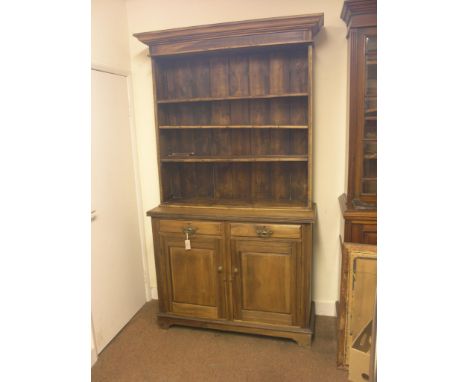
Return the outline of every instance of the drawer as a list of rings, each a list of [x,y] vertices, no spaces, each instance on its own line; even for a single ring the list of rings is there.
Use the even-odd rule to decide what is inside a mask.
[[[174,233],[183,234],[185,229],[192,229],[194,234],[205,235],[222,235],[223,231],[223,223],[215,222],[180,220],[160,220],[160,232]]]
[[[269,224],[230,223],[230,232],[231,236],[253,237],[272,238],[284,238],[301,239],[301,225],[291,225]]]

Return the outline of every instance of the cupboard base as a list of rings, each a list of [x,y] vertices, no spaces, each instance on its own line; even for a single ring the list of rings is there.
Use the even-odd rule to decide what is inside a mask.
[[[203,319],[197,318],[178,316],[167,313],[157,313],[158,325],[165,330],[174,325],[179,326],[186,326],[198,328],[203,328],[234,332],[274,337],[278,337],[290,339],[296,342],[300,347],[310,347],[314,333],[315,315],[315,306],[313,302],[311,304],[311,315],[308,328],[293,327],[268,325],[259,323],[251,323],[236,321]]]

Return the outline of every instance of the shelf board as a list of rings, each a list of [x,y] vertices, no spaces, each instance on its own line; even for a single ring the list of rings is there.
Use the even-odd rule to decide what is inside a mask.
[[[267,156],[205,156],[175,157],[162,157],[160,161],[164,163],[175,162],[194,162],[192,163],[201,162],[308,162],[308,155],[299,155],[281,156],[269,155]]]
[[[162,125],[158,127],[161,129],[220,129],[224,128],[229,129],[240,129],[244,128],[249,129],[268,129],[272,128],[283,129],[308,129],[308,125]]]
[[[218,199],[207,197],[179,198],[173,197],[162,203],[162,205],[182,206],[191,205],[195,206],[199,205],[208,206],[230,207],[259,208],[289,208],[293,207],[302,208],[306,207],[306,201],[288,200],[279,200],[281,201],[270,200],[256,201],[240,199]]]
[[[316,219],[316,206],[307,207],[305,201],[302,203],[288,203],[284,206],[283,203],[272,202],[255,203],[244,201],[239,202],[218,200],[217,204],[213,199],[208,205],[200,205],[199,201],[192,203],[190,200],[184,199],[177,201],[173,200],[162,202],[161,205],[147,212],[148,216],[163,218],[165,217],[186,219],[187,214],[190,214],[191,218],[203,220],[224,220],[251,221],[257,223],[263,221],[270,223],[274,222],[281,223],[313,223]],[[370,213],[366,211],[363,213]]]
[[[369,120],[374,121],[372,120],[377,120],[377,117],[375,116],[368,116],[364,118],[366,119],[364,120]]]
[[[307,97],[309,93],[287,93],[283,94],[268,95],[248,96],[239,96],[217,97],[213,97],[191,98],[178,99],[162,100],[158,100],[157,103],[160,104],[190,103],[195,102],[221,101],[240,100],[245,100],[266,99],[273,98],[296,97]]]

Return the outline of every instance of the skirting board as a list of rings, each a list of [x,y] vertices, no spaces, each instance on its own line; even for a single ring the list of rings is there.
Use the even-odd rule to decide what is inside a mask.
[[[315,301],[315,313],[316,315],[325,316],[329,316],[336,317],[336,314],[335,301]],[[151,287],[151,295],[154,300],[158,300],[157,288],[153,287],[152,289]]]
[[[97,360],[98,358],[98,356],[95,348],[93,346],[91,349],[91,366],[93,366]]]

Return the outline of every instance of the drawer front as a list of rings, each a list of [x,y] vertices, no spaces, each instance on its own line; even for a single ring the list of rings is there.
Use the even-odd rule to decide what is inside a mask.
[[[160,232],[175,233],[182,234],[187,231],[191,234],[208,235],[222,235],[223,231],[223,223],[217,222],[196,221],[186,220],[160,220]]]
[[[282,238],[301,239],[301,225],[290,225],[268,224],[260,224],[238,223],[230,223],[230,230],[231,236],[236,237],[245,237],[276,238]]]

